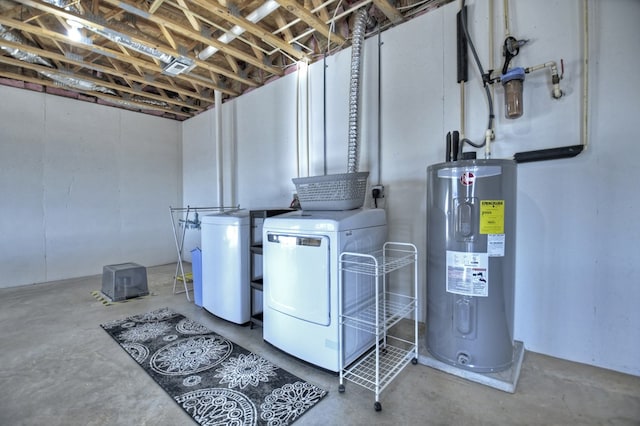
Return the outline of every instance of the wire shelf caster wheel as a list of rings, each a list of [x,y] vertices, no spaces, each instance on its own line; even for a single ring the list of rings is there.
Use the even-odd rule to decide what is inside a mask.
[[[344,384],[340,384],[338,388],[339,393],[343,393],[345,392],[345,388]]]
[[[376,412],[378,412],[382,410],[382,407],[380,402],[376,401],[374,404],[374,408]]]
[[[413,365],[417,365],[418,364],[418,360],[417,358],[413,358],[411,361],[411,362]]]

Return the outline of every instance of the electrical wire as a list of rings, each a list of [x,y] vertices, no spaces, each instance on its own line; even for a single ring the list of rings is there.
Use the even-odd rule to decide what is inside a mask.
[[[461,8],[462,17],[461,21],[463,29],[476,64],[482,78],[484,79],[485,72],[483,68],[474,45],[471,37],[470,37],[466,23],[466,17],[465,1],[463,0]],[[486,94],[489,111],[487,130],[493,130],[494,111],[493,101],[488,84],[483,80],[484,89]],[[487,142],[485,137],[482,143],[475,143],[467,138],[462,138],[459,149],[461,154],[465,143],[470,145],[475,148],[483,148]]]

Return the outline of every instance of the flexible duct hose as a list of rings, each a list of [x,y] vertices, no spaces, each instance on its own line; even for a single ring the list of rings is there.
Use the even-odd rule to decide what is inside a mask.
[[[351,70],[349,99],[348,160],[348,164],[347,173],[354,173],[358,171],[359,139],[359,111],[361,72],[361,57],[366,25],[368,18],[366,10],[360,9],[356,14],[353,31],[351,59]]]

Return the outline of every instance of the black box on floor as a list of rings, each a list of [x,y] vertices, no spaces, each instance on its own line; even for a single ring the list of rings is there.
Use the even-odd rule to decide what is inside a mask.
[[[102,293],[113,301],[120,301],[141,296],[148,295],[147,274],[145,267],[135,263],[122,263],[124,264],[109,265],[103,266],[102,289]]]

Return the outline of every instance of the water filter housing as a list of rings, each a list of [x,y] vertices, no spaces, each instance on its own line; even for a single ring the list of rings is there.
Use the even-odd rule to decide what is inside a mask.
[[[481,373],[501,371],[511,367],[513,360],[513,344],[515,273],[516,163],[510,160],[465,160],[438,164],[428,167],[427,200],[427,349],[434,358],[451,365]]]

